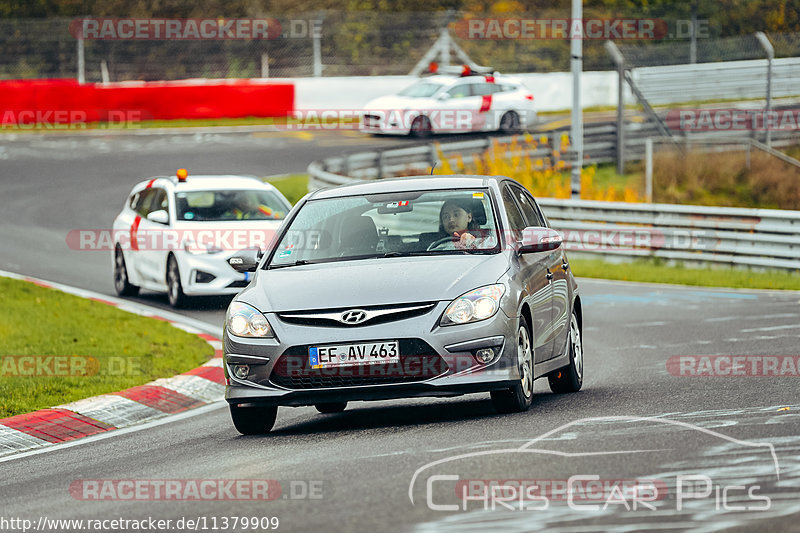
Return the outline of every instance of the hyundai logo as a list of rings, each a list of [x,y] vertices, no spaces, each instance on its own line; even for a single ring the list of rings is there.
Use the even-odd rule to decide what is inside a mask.
[[[358,309],[354,309],[342,313],[339,319],[341,323],[352,325],[358,324],[363,322],[367,320],[367,312],[363,310]]]

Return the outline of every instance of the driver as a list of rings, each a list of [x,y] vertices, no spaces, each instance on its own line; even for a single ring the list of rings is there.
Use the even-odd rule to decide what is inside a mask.
[[[238,191],[235,197],[235,207],[228,213],[233,217],[240,220],[245,219],[256,219],[273,218],[275,213],[267,206],[259,203],[254,193],[247,191]]]
[[[479,229],[477,224],[473,220],[471,201],[466,199],[452,199],[445,201],[440,210],[439,219],[439,231],[443,237],[450,236],[455,246],[459,248],[475,248],[478,244],[477,239],[474,233]]]

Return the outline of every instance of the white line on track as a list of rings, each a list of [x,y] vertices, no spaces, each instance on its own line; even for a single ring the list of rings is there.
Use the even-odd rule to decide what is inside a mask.
[[[48,453],[89,443],[103,440],[159,426],[211,412],[226,406],[228,403],[221,399],[220,401],[150,422],[139,425],[131,426],[124,428],[107,431],[99,434],[62,443],[54,444],[45,447],[0,458],[0,463],[16,460],[44,453]]]

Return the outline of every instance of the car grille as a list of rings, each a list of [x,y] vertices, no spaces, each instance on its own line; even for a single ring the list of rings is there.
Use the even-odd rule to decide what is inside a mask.
[[[426,303],[392,305],[386,306],[371,306],[356,308],[344,308],[308,311],[277,313],[278,318],[284,322],[293,324],[323,327],[334,327],[345,328],[366,325],[373,325],[406,319],[424,315],[431,311],[435,306],[436,302],[424,302]],[[355,309],[366,311],[366,320],[355,323],[345,323],[340,320],[342,314]]]
[[[399,343],[400,351],[400,362],[396,363],[351,366],[323,369],[313,369],[309,362],[309,345],[291,347],[276,361],[270,377],[271,383],[284,388],[306,390],[310,389],[405,383],[411,383],[430,379],[443,374],[449,369],[446,363],[427,343],[419,339],[401,339]]]

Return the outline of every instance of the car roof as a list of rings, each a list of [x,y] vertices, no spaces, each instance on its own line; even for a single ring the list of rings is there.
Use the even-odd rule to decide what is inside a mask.
[[[436,176],[422,175],[363,182],[322,189],[314,192],[308,199],[321,199],[398,192],[405,192],[446,189],[467,189],[486,188],[508,178],[504,176],[458,175],[440,175]]]
[[[444,85],[453,85],[460,81],[478,83],[484,82],[486,83],[490,83],[487,79],[487,77],[493,78],[497,81],[510,82],[519,82],[516,79],[499,74],[474,74],[466,76],[451,74],[437,74],[434,75],[422,77],[417,83],[430,81],[436,84]]]
[[[268,184],[253,176],[229,175],[192,175],[190,174],[184,182],[178,182],[177,178],[170,176],[160,176],[148,179],[137,185],[137,188],[150,182],[153,181],[153,186],[162,186],[177,192],[182,192],[212,190],[222,189],[229,190],[255,189],[270,190],[276,190],[272,185]]]

